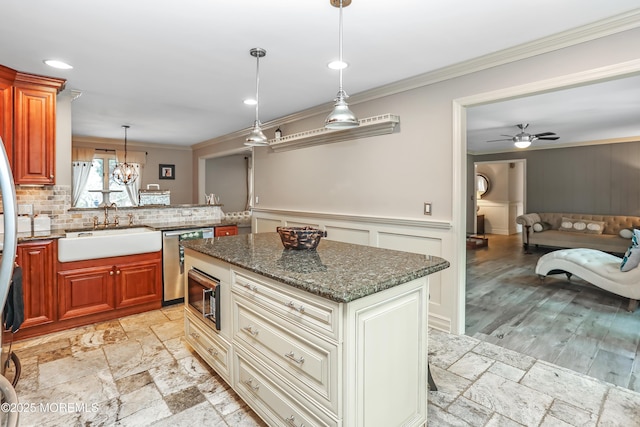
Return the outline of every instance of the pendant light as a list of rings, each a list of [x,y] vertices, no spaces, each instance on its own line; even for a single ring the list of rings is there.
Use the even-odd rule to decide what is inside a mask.
[[[349,108],[346,99],[348,95],[343,89],[343,65],[339,69],[339,90],[335,99],[334,109],[325,120],[325,128],[332,129],[347,129],[359,126],[359,121]],[[348,6],[352,0],[329,0],[334,7],[339,7],[340,11],[339,18],[339,62],[344,65],[343,56],[343,6]]]
[[[250,50],[250,55],[256,58],[257,65],[256,70],[256,96],[255,119],[253,128],[246,140],[245,145],[250,146],[268,146],[268,140],[262,131],[259,119],[259,62],[260,58],[266,56],[266,50],[259,48],[254,48]]]
[[[118,163],[114,169],[113,175],[113,179],[117,184],[122,185],[130,185],[138,179],[138,174],[135,168],[132,164],[127,163],[127,131],[130,126],[128,125],[122,125],[125,131],[124,146],[124,162]]]

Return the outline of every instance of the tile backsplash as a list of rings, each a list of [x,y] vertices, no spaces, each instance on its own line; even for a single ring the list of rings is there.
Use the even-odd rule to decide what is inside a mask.
[[[33,215],[41,216],[45,215],[51,217],[51,228],[56,229],[65,229],[91,227],[93,223],[93,217],[98,216],[100,222],[103,222],[104,209],[71,209],[71,186],[56,185],[54,186],[33,187],[25,186],[16,186],[16,198],[18,205],[33,205]],[[118,214],[120,218],[120,224],[125,225],[128,221],[128,213],[133,214],[134,223],[139,224],[144,223],[183,222],[187,223],[192,222],[211,220],[214,216],[213,206],[203,205],[178,205],[180,206],[152,207],[119,208]],[[111,220],[116,215],[112,209],[109,214]]]

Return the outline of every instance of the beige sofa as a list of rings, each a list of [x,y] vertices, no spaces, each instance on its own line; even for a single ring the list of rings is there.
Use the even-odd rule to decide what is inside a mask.
[[[544,246],[563,248],[584,248],[595,249],[606,252],[623,254],[630,245],[630,236],[627,238],[619,236],[622,229],[630,230],[640,227],[640,217],[632,216],[579,214],[565,213],[529,213],[517,217],[516,222],[522,225],[523,243],[525,250],[529,250],[529,245]],[[577,224],[575,229],[562,226],[563,217],[573,220],[573,224]],[[533,230],[542,228],[542,232]]]

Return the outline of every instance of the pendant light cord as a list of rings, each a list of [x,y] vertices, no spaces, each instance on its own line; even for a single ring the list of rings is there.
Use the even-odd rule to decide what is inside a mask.
[[[339,59],[340,63],[339,76],[339,93],[343,93],[343,70],[344,66],[343,57],[343,0],[340,0],[339,21]]]
[[[259,123],[259,68],[260,52],[259,50],[256,54],[257,63],[256,68],[256,112],[255,116],[256,115],[255,119],[256,123]]]

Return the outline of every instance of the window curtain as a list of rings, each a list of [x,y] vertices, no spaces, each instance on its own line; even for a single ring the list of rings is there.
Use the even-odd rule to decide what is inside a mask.
[[[138,192],[140,188],[140,184],[142,179],[141,174],[141,168],[140,164],[136,163],[129,163],[135,170],[138,174],[138,178],[132,183],[125,185],[126,192],[133,206],[138,206]]]
[[[138,178],[132,183],[125,186],[127,194],[133,206],[138,206],[138,193],[142,179],[142,170],[146,161],[146,152],[135,152],[127,151],[127,156],[126,161],[133,166],[138,174]],[[125,159],[125,154],[124,150],[116,150],[116,158],[117,162],[123,162]]]
[[[80,147],[72,149],[72,177],[73,181],[72,196],[72,206],[76,206],[79,199],[87,184],[90,171],[92,166],[92,162],[95,150],[92,148],[85,148]]]

